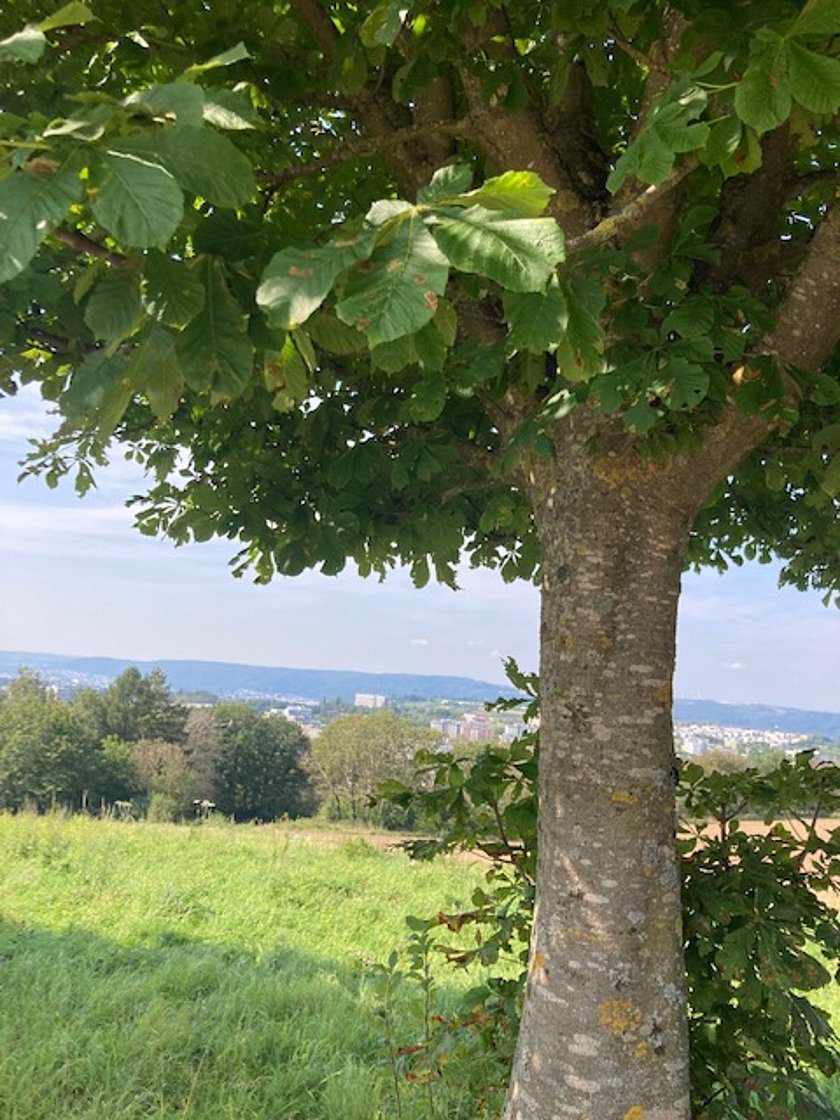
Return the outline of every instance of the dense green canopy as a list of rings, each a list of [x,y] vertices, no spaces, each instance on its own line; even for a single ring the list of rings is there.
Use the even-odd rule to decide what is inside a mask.
[[[690,559],[715,562],[774,551],[788,560],[786,579],[837,588],[840,384],[825,315],[817,329],[819,376],[782,365],[771,313],[836,193],[840,7],[835,0],[701,3],[500,3],[477,0],[322,4],[309,0],[124,5],[98,0],[67,5],[6,3],[0,20],[0,340],[3,386],[36,379],[67,420],[38,459],[50,482],[70,468],[84,490],[109,438],[124,443],[157,474],[158,482],[139,510],[141,528],[183,540],[221,534],[241,542],[260,579],[317,565],[333,574],[351,557],[365,573],[405,560],[422,583],[430,569],[448,581],[462,551],[512,577],[533,575],[540,555],[517,476],[527,455],[547,455],[552,425],[592,402],[612,435],[656,461],[697,442],[731,405],[767,419],[768,436],[698,521]]]

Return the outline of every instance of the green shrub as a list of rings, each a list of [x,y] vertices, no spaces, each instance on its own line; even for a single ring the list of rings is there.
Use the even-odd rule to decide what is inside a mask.
[[[827,1012],[811,998],[832,982],[832,968],[840,959],[840,929],[825,892],[840,885],[840,828],[827,835],[820,822],[840,810],[840,767],[816,763],[812,752],[804,752],[763,774],[752,768],[733,773],[707,772],[694,762],[680,766],[677,791],[683,821],[677,844],[681,862],[691,1045],[692,1115],[698,1120],[757,1120],[768,1116],[821,1120],[840,1116],[837,1094],[824,1080],[840,1074],[840,1049]],[[511,745],[491,745],[474,760],[443,752],[419,755],[422,781],[409,786],[388,782],[380,791],[386,800],[440,822],[437,838],[406,843],[410,855],[424,859],[455,850],[482,851],[490,860],[485,886],[474,891],[471,909],[410,920],[409,956],[428,952],[430,943],[456,966],[478,961],[494,970],[490,979],[473,992],[471,1003],[457,1021],[439,1022],[431,1037],[413,1051],[415,1067],[429,1077],[445,1070],[453,1050],[494,1050],[501,1084],[506,1080],[525,982],[536,869],[536,792],[538,735],[528,731]],[[511,682],[528,696],[527,721],[539,714],[538,680],[508,663]],[[747,830],[741,821],[745,812],[764,820],[765,831]],[[510,708],[522,701],[499,701],[496,707]]]

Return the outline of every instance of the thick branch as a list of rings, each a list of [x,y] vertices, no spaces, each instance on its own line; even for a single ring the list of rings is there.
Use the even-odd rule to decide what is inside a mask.
[[[803,262],[787,289],[777,312],[775,327],[762,346],[763,352],[777,357],[782,364],[816,372],[825,363],[840,341],[840,270],[836,267],[840,254],[840,206],[836,206],[820,225],[812,239]],[[743,457],[760,444],[772,430],[776,420],[775,413],[743,415],[731,401],[718,424],[705,435],[703,446],[683,459],[674,467],[679,489],[685,494],[696,494],[700,498],[697,508],[717,483],[734,470]]]
[[[780,128],[766,135],[762,142],[762,166],[751,174],[734,177],[727,182],[722,199],[722,215],[713,238],[720,249],[719,263],[709,268],[704,279],[724,290],[734,282],[748,282],[749,260],[744,259],[745,251],[755,244],[763,245],[778,236],[779,222],[784,206],[790,195],[791,184],[795,178],[793,167],[793,140],[787,128]]]
[[[481,148],[498,170],[527,169],[535,171],[555,192],[548,210],[571,236],[579,236],[590,226],[590,208],[572,188],[567,171],[550,145],[539,122],[529,109],[512,114],[496,106],[485,103],[477,75],[465,68],[461,68],[460,77],[470,107],[469,118],[472,124],[471,139]]]
[[[802,265],[789,285],[778,311],[775,328],[766,342],[766,352],[776,355],[782,363],[815,372],[823,365],[840,341],[840,208],[837,204],[816,230]]]
[[[326,58],[331,58],[340,37],[339,33],[328,14],[317,0],[291,0],[291,6],[309,30],[314,40]]]

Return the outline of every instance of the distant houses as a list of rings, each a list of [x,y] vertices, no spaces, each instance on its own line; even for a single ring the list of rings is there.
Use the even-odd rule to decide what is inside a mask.
[[[354,706],[358,708],[371,709],[379,709],[385,707],[386,699],[385,695],[370,693],[362,693],[356,692],[354,700]]]

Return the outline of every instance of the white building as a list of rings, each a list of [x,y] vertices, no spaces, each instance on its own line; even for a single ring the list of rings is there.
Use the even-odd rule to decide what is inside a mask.
[[[371,709],[378,709],[384,707],[386,700],[385,695],[362,693],[355,693],[354,705],[357,707]]]

